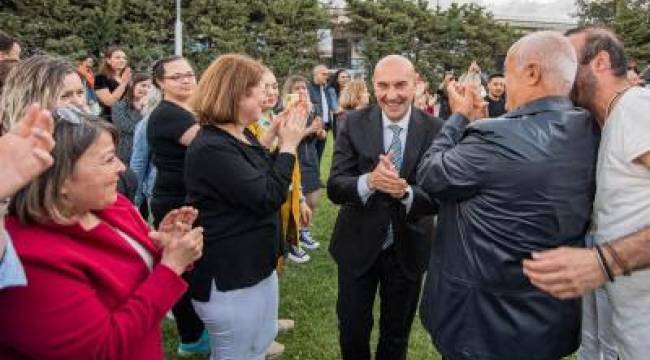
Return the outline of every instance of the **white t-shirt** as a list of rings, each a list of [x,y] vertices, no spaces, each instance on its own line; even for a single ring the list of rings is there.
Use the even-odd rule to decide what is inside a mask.
[[[593,224],[595,228],[595,243],[601,243],[610,241],[634,232],[645,226],[650,225],[650,169],[635,160],[644,154],[650,152],[650,90],[638,87],[634,87],[626,92],[614,107],[603,128],[598,157],[596,179],[597,188],[593,212]]]

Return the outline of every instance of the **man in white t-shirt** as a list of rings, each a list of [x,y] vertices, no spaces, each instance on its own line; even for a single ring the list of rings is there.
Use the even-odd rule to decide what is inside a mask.
[[[576,297],[605,284],[583,297],[583,326],[580,359],[647,359],[650,353],[650,270],[634,271],[650,266],[650,159],[650,91],[627,83],[626,60],[622,43],[616,35],[607,29],[596,27],[585,27],[567,33],[578,54],[579,66],[573,96],[575,102],[591,111],[602,129],[596,176],[597,187],[594,204],[592,226],[588,240],[594,248],[586,249],[561,248],[533,255],[533,259],[524,262],[524,270],[533,284],[560,298]]]

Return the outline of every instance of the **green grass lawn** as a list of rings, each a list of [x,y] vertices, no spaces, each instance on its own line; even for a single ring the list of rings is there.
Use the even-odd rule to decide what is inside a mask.
[[[336,267],[327,250],[333,225],[336,218],[337,208],[327,198],[323,188],[320,205],[316,213],[312,230],[314,235],[321,243],[321,248],[310,253],[312,259],[309,263],[300,265],[288,263],[280,277],[280,318],[288,318],[296,320],[296,328],[289,332],[278,337],[278,341],[285,345],[286,349],[282,359],[326,360],[339,359],[337,322],[335,308],[337,294]],[[433,346],[428,335],[420,323],[419,316],[416,316],[411,335],[408,358],[414,360],[425,359],[442,359]],[[166,352],[166,359],[177,359],[175,351],[177,344],[176,330],[171,322],[165,321],[164,328]],[[330,170],[332,138],[329,138],[321,169],[322,179],[326,180]],[[378,317],[375,315],[376,325],[373,334],[373,349],[376,344]],[[191,359],[206,359],[198,356]]]

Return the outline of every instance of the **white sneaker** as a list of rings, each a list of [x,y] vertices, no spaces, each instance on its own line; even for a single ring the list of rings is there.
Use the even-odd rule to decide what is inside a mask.
[[[291,244],[287,258],[291,261],[298,264],[302,264],[307,262],[310,261],[310,256],[303,250],[299,247],[292,245]]]
[[[321,243],[317,241],[313,238],[311,233],[309,229],[302,229],[299,236],[301,245],[301,247],[307,248],[305,249],[310,250],[314,250],[319,248]]]

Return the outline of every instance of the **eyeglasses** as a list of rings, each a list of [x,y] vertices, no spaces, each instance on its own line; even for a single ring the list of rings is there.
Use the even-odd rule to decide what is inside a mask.
[[[176,81],[176,82],[188,79],[193,79],[195,78],[195,74],[192,72],[193,73],[177,74],[166,76],[164,76],[163,79],[167,79],[169,80]]]

